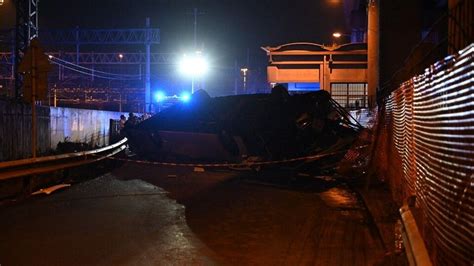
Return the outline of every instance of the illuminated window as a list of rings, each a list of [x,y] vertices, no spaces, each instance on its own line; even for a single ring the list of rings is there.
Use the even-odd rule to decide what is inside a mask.
[[[332,98],[342,106],[348,108],[357,108],[355,107],[365,108],[368,106],[367,83],[331,83],[331,94]]]

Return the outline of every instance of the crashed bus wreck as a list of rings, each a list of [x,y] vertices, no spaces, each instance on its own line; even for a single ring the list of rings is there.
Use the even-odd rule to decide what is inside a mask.
[[[281,86],[276,86],[270,94],[237,95],[211,98],[203,89],[194,93],[191,101],[187,103],[178,103],[157,114],[134,127],[125,129],[132,151],[141,157],[151,161],[190,163],[238,163],[248,161],[261,161],[278,160],[318,154],[326,152],[342,152],[349,148],[361,127],[345,110],[334,101],[326,91],[320,91],[291,95]]]

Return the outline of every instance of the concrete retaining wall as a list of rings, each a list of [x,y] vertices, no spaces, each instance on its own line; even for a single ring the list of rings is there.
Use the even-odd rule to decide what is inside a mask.
[[[83,142],[88,143],[94,146],[103,146],[108,144],[109,140],[109,135],[110,119],[119,119],[120,115],[126,113],[81,109],[56,107],[47,107],[37,106],[38,120],[38,144],[37,155],[42,155],[47,154],[56,149],[58,143],[63,141],[67,138],[70,142]],[[13,160],[31,157],[31,106],[28,104],[5,101],[0,101],[0,161],[4,161]]]
[[[55,107],[50,107],[50,120],[51,142],[51,148],[54,150],[59,142],[63,142],[67,137],[69,141],[76,142],[84,142],[96,146],[103,146],[109,144],[109,133],[110,119],[119,119],[122,113],[105,111]]]

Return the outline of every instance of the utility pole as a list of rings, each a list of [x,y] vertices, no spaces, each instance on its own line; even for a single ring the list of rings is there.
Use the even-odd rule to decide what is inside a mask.
[[[197,23],[198,9],[196,8],[193,9],[194,17],[194,48],[196,51],[197,47]]]
[[[248,68],[241,68],[240,71],[242,72],[243,78],[243,94],[247,94],[247,76]]]
[[[57,87],[55,83],[54,88],[54,102],[53,100],[54,107],[57,107]]]
[[[32,51],[31,72],[31,81],[32,87],[31,96],[32,118],[32,157],[36,159],[37,139],[37,118],[36,114],[37,86],[37,47],[33,46],[32,47]]]
[[[150,72],[151,53],[150,48],[151,50],[151,38],[150,23],[150,19],[148,16],[146,19],[146,26],[147,30],[146,35],[146,54],[145,75],[145,108],[144,112],[151,112],[151,76]]]
[[[202,12],[200,12],[199,13],[198,8],[193,8],[193,12],[192,14],[194,18],[193,26],[193,30],[194,34],[193,43],[194,47],[193,47],[196,52],[197,49],[197,33],[198,21],[198,17],[199,15],[203,15],[206,13]],[[190,14],[189,12],[188,14]]]
[[[14,2],[16,10],[15,41],[14,55],[15,95],[16,98],[20,98],[23,81],[22,77],[18,70],[19,65],[22,60],[24,54],[32,39],[38,36],[38,23],[39,11],[38,7],[39,5],[39,0],[15,0]]]
[[[238,87],[239,75],[239,71],[237,65],[237,60],[235,60],[234,63],[234,95],[237,95],[238,93]]]
[[[79,65],[80,49],[80,31],[79,26],[76,26],[75,32],[76,48],[76,64]]]
[[[248,92],[247,93],[248,87],[247,89],[248,80],[249,76],[248,78],[247,73],[250,68],[250,50],[251,49],[247,48],[247,56],[246,60],[247,60],[244,73],[244,93],[247,94]]]
[[[197,46],[197,35],[198,17],[200,15],[204,15],[204,13],[197,10],[199,9],[195,7],[194,9],[193,7],[193,12],[192,14],[194,18],[193,27],[193,49],[194,49],[193,53],[195,53],[198,51]],[[191,93],[193,94],[195,90],[196,81],[194,75],[191,79]],[[199,88],[199,82],[197,87]]]
[[[23,74],[24,82],[22,88],[24,100],[31,103],[32,113],[32,155],[34,159],[36,156],[37,137],[36,114],[36,101],[46,99],[48,94],[47,75],[51,68],[48,58],[45,54],[36,37],[35,39],[31,40],[29,48],[27,49],[19,66],[18,67],[18,73]]]
[[[192,52],[196,52],[197,50],[197,23],[198,9],[196,8],[193,9],[194,21],[193,27],[194,31],[194,42],[193,40],[194,47],[193,45],[194,51]],[[195,78],[193,75],[191,82],[191,93],[194,94],[195,88]]]

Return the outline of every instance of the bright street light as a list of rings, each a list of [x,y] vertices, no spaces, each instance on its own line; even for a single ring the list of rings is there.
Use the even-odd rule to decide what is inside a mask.
[[[206,59],[200,51],[198,51],[193,54],[189,55],[184,55],[181,59],[179,63],[179,72],[183,75],[191,77],[191,93],[194,93],[194,83],[195,79],[204,76],[208,71],[209,67],[208,63]]]
[[[180,61],[179,64],[179,71],[184,75],[195,78],[200,77],[206,74],[209,68],[208,63],[206,59],[202,54],[201,52],[196,52],[195,54],[189,55],[184,55]]]

